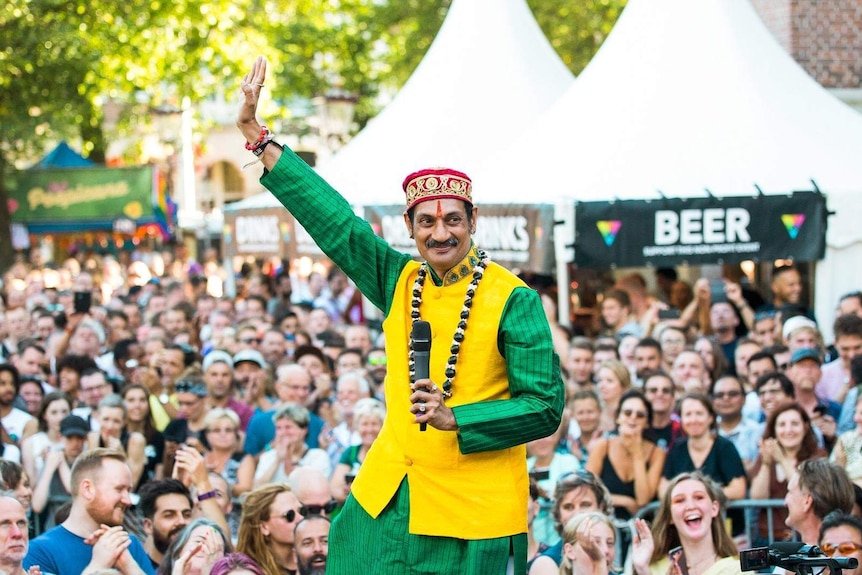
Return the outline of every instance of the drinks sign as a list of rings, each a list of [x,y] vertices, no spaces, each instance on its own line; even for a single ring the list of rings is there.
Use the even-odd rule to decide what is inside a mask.
[[[553,234],[553,205],[490,205],[482,204],[479,208],[476,232],[473,237],[475,244],[487,252],[492,260],[510,269],[540,273],[553,273],[554,265]],[[400,206],[366,206],[365,217],[371,224],[376,233],[396,249],[418,256],[415,241],[410,238],[403,217],[404,209]]]

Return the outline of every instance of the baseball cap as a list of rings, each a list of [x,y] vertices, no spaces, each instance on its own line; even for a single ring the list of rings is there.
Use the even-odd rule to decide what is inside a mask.
[[[220,350],[213,350],[206,354],[203,359],[202,366],[203,371],[206,372],[214,363],[221,362],[226,364],[232,369],[234,362],[231,356],[227,352]]]
[[[791,366],[803,360],[808,359],[815,360],[819,364],[821,364],[821,358],[820,354],[817,349],[811,348],[801,348],[794,351],[791,357]]]
[[[90,430],[86,421],[82,418],[76,415],[68,415],[61,422],[60,428],[61,434],[65,437],[75,436],[82,437],[86,437]]]
[[[797,315],[789,318],[784,322],[782,329],[782,336],[785,340],[795,331],[804,327],[815,329],[817,329],[817,324],[809,318],[801,315]]]
[[[267,368],[266,362],[262,354],[258,351],[249,349],[246,349],[239,352],[233,356],[233,366],[236,367],[239,363],[248,361],[255,363],[263,369]]]

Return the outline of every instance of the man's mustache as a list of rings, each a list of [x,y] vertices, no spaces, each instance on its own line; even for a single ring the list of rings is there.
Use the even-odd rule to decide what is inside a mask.
[[[451,238],[443,242],[439,242],[430,238],[426,243],[426,247],[430,249],[436,248],[451,247],[457,247],[459,241],[455,238]]]

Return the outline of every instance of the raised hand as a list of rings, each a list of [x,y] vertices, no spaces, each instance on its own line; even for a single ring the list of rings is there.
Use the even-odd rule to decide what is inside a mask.
[[[606,561],[603,553],[591,536],[590,521],[585,521],[578,533],[578,543],[589,558],[593,563],[604,562]]]
[[[744,300],[742,289],[739,283],[729,281],[725,283],[724,291],[728,300],[738,307],[742,307]]]
[[[172,575],[183,575],[189,571],[191,559],[200,551],[204,548],[204,541],[202,540],[195,542],[189,541],[178,559],[174,563],[172,571]]]
[[[636,575],[645,575],[650,573],[649,567],[654,548],[654,541],[648,523],[642,519],[636,519],[634,522],[635,534],[633,543],[632,562],[633,568]]]
[[[261,130],[261,126],[256,117],[258,103],[261,91],[264,86],[266,75],[266,60],[262,57],[258,57],[255,61],[251,71],[242,78],[241,86],[242,100],[236,124],[248,142],[256,142]]]
[[[208,477],[208,471],[203,456],[195,448],[185,445],[181,445],[177,450],[175,456],[175,462],[173,472],[173,477],[179,480],[188,487],[193,484],[198,485],[204,482]]]

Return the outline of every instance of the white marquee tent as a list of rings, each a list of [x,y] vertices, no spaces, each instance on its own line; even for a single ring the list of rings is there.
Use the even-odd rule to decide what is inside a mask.
[[[515,201],[524,197],[547,201],[562,197],[580,200],[646,199],[659,197],[659,191],[669,197],[705,196],[707,187],[716,196],[755,194],[755,184],[770,195],[811,188],[811,179],[828,195],[831,208],[838,214],[830,218],[827,261],[817,265],[818,317],[830,324],[837,292],[862,286],[862,273],[848,264],[862,247],[862,227],[851,223],[862,189],[862,116],[831,96],[799,67],[771,36],[748,0],[631,0],[604,45],[570,89],[509,148],[474,173],[475,188],[491,194],[495,201]]]
[[[514,134],[521,132],[566,91],[574,79],[546,39],[524,0],[454,0],[439,32],[421,63],[395,97],[374,119],[318,171],[354,205],[393,204],[402,202],[401,184],[406,174],[418,169],[443,165],[468,172],[492,152],[501,150]],[[233,204],[230,211],[279,205],[267,192]]]
[[[449,166],[469,173],[488,154],[498,150],[529,125],[572,85],[573,77],[553,50],[535,21],[525,0],[454,0],[438,34],[421,63],[390,104],[320,170],[321,174],[355,204],[400,203],[401,182],[410,171],[433,166]]]

